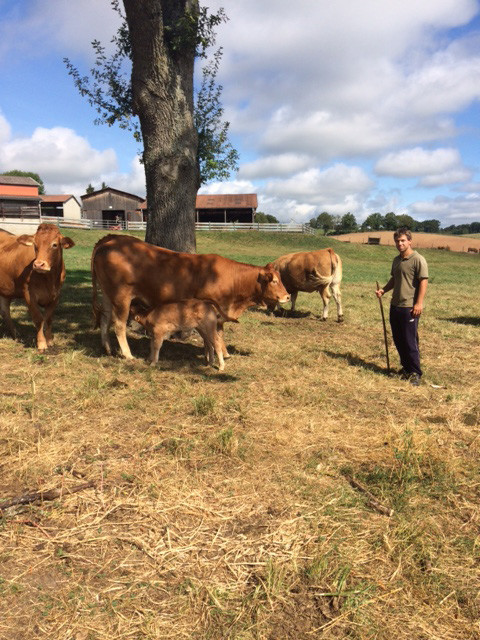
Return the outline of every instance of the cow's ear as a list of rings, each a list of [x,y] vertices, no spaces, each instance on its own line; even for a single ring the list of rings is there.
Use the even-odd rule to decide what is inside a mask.
[[[34,236],[24,234],[17,237],[17,242],[26,246],[34,246]]]
[[[272,281],[273,279],[273,275],[272,271],[266,271],[264,268],[259,274],[257,281],[265,284]]]
[[[71,238],[67,237],[62,237],[61,243],[63,248],[66,249],[68,249],[76,245],[75,244],[75,243]]]

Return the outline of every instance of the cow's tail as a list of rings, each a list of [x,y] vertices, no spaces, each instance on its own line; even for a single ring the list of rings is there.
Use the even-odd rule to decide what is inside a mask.
[[[223,319],[225,321],[238,323],[238,319],[228,316],[215,300],[211,299],[204,299],[204,301],[214,306],[217,311]]]
[[[336,271],[338,262],[337,261],[337,257],[333,249],[331,248],[326,249],[329,251],[331,263],[331,275],[334,276]]]

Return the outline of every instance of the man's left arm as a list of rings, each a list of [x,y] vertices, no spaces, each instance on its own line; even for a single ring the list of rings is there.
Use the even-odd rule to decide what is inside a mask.
[[[418,290],[418,294],[417,299],[412,310],[412,316],[416,317],[420,316],[423,310],[423,303],[427,288],[428,284],[428,278],[425,277],[420,280]]]

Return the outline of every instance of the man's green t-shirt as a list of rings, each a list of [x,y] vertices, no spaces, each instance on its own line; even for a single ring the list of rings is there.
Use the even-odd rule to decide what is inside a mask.
[[[392,264],[391,275],[394,280],[394,284],[391,305],[401,307],[405,307],[409,308],[414,306],[418,293],[418,287],[421,279],[428,278],[428,266],[425,258],[415,251],[407,257],[402,259],[401,255],[395,257]]]

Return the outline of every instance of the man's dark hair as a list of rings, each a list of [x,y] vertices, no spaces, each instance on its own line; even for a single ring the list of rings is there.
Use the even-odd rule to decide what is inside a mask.
[[[405,235],[410,242],[412,239],[412,234],[410,230],[406,227],[399,227],[394,233],[393,237],[395,241],[400,237],[400,236]]]

